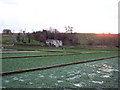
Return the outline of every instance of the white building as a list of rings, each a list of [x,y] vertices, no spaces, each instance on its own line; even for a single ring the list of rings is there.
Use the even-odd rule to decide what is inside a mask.
[[[57,47],[62,46],[62,42],[63,41],[59,40],[48,39],[47,41],[46,39],[46,44],[49,46],[53,46]]]

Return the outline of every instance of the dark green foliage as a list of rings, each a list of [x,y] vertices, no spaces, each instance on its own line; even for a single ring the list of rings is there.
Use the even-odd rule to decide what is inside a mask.
[[[47,32],[45,30],[44,32],[38,31],[39,32],[34,32],[31,34],[29,34],[29,38],[35,40],[42,42],[44,42],[44,44],[47,38]]]
[[[21,40],[21,34],[19,32],[16,38],[19,43]]]

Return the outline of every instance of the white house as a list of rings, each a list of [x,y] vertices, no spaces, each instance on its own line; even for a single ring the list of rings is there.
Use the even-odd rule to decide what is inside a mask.
[[[57,47],[62,46],[62,42],[63,41],[59,40],[48,39],[47,41],[46,39],[46,44],[49,46],[53,46]]]

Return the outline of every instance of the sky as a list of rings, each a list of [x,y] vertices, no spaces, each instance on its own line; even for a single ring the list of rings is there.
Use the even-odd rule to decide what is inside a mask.
[[[26,32],[41,31],[44,29],[49,29],[49,27],[51,27],[55,28],[59,31],[61,32],[65,32],[65,28],[66,26],[70,26],[73,27],[73,32],[84,33],[118,33],[118,4],[119,0],[0,0],[0,34],[3,30],[4,29],[11,29],[13,33],[14,32],[17,33],[21,31],[19,30],[25,30]]]

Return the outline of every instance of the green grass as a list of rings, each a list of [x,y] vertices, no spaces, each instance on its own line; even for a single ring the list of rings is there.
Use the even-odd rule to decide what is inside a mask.
[[[106,60],[94,62],[81,64],[76,65],[72,65],[63,67],[55,68],[46,70],[38,71],[28,72],[20,74],[16,74],[8,76],[4,76],[2,80],[3,82],[3,87],[12,88],[118,88],[118,58],[116,58],[112,59]]]
[[[40,49],[45,50],[49,50],[52,49],[50,50],[55,49],[60,49],[58,48],[62,49],[60,47],[56,48],[57,47],[45,47],[37,46],[33,46],[21,45],[16,45],[14,46],[10,46],[3,48],[6,49],[14,49],[27,50],[42,50]]]
[[[2,68],[3,72],[10,71],[12,71],[24,69],[34,68],[41,67],[49,66],[53,65],[62,64],[74,62],[84,61],[94,59],[102,58],[107,57],[116,56],[119,54],[116,52],[104,52],[106,53],[91,54],[87,54],[73,55],[59,56],[55,56],[49,57],[51,56],[45,57],[41,57],[25,58],[21,58],[7,59],[3,59],[2,61],[2,65],[3,63]]]
[[[48,47],[40,46],[36,46],[32,45],[34,46],[22,45],[17,45],[13,46],[8,46],[3,49],[14,49],[27,50],[51,50],[55,51],[53,50],[57,51],[55,50],[62,51],[66,51],[70,50],[68,51],[73,50],[89,50],[89,52],[91,48],[91,50],[95,50],[98,51],[96,50],[100,51],[104,51],[102,50],[106,51],[107,50],[108,51],[113,50],[114,51],[118,51],[118,48],[112,47],[96,48],[98,47],[94,46],[84,46],[80,45],[70,48],[70,46],[56,47]]]
[[[13,44],[14,44],[13,39],[17,38],[16,37],[16,33],[15,35],[2,35],[2,44],[8,44],[6,45]]]
[[[41,42],[34,40],[31,39],[29,44],[29,39],[27,38],[25,38],[22,40],[26,43],[23,43],[22,41],[15,43],[17,44],[30,45],[39,45],[44,46],[45,44]]]
[[[12,34],[10,35],[2,35],[2,44],[5,45],[3,44],[9,45],[14,44],[14,39],[16,39],[17,35],[18,34]],[[30,44],[29,42],[28,44],[28,38],[24,38],[24,43],[25,41],[26,45],[41,45],[41,46],[45,45],[45,44],[35,40],[31,40]],[[15,44],[24,44],[22,41],[20,42],[16,42]]]
[[[6,76],[3,76],[2,79],[3,89],[4,87],[9,88],[82,88],[118,88],[118,58],[114,58],[112,59],[108,59],[100,61],[93,62],[81,64],[65,66],[65,67],[54,68],[46,70],[36,71],[23,73],[19,74],[15,74]],[[104,58],[108,57],[117,56],[118,54],[117,50],[112,51],[100,50],[90,50],[81,48],[73,48],[71,49],[66,47],[65,49],[50,47],[32,47],[26,46],[18,47],[20,46],[15,46],[14,49],[19,47],[19,49],[28,50],[40,50],[57,51],[61,51],[64,53],[58,52],[53,52],[33,51],[3,51],[4,54],[2,55],[5,57],[11,56],[38,55],[45,55],[52,54],[50,55],[59,54],[65,54],[71,52],[79,52],[83,53],[92,52],[99,52],[101,53],[93,54],[86,54],[58,56],[39,57],[25,58],[4,59],[2,59],[2,68],[3,72],[20,70],[34,68],[50,66],[55,65],[70,63],[84,61],[88,60],[92,60],[100,58]],[[110,49],[108,50],[112,50],[114,49]]]
[[[11,57],[24,56],[33,56],[46,55],[52,55],[63,54],[67,54],[65,53],[54,52],[50,52],[36,51],[11,51],[13,52],[9,51],[5,51],[4,53],[3,51],[2,57]],[[68,52],[68,54],[69,54],[69,53]]]

